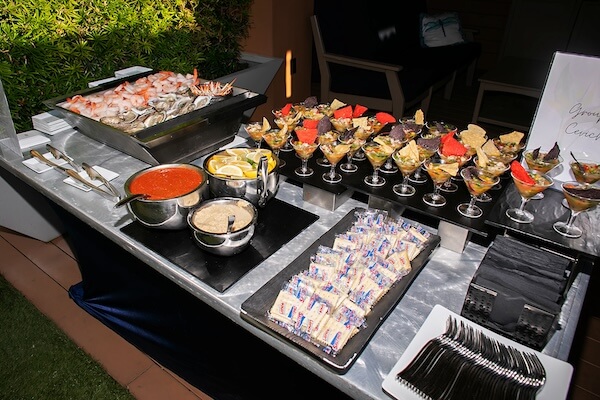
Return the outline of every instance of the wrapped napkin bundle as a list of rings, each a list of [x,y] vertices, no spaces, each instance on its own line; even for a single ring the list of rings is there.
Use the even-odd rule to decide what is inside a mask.
[[[537,327],[537,337],[532,337],[528,345],[537,343],[539,348],[545,344],[550,330],[556,324],[568,286],[571,260],[567,258],[521,242],[509,237],[497,236],[486,254],[472,280],[462,312],[463,316],[472,319],[469,315],[473,313],[477,305],[472,304],[473,299],[477,297],[473,292],[478,287],[483,287],[487,293],[494,293],[492,302],[485,315],[478,315],[476,321],[497,332],[518,340],[529,328],[533,334]],[[541,317],[536,321],[528,320],[528,313],[533,313]],[[535,326],[543,320],[547,323],[545,327]],[[535,324],[528,327],[526,323]]]

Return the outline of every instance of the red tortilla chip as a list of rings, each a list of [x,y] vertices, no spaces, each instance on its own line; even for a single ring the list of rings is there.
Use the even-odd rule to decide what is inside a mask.
[[[310,144],[314,143],[317,137],[318,133],[317,128],[296,127],[295,131],[299,141]]]
[[[528,184],[535,184],[535,180],[531,177],[519,161],[513,160],[510,165],[511,171],[514,176],[519,180],[524,182]]]
[[[352,117],[355,118],[361,117],[368,109],[367,107],[357,104],[354,108],[353,114]]]
[[[318,119],[304,119],[302,123],[302,126],[306,128],[312,129],[313,128],[317,128],[319,121]]]
[[[454,131],[451,131],[441,136],[440,143],[443,144],[447,142],[449,140],[454,137]]]
[[[334,118],[338,119],[345,118],[352,118],[352,106],[349,105],[338,109],[334,111]]]
[[[396,118],[392,115],[388,113],[382,112],[377,112],[375,116],[377,120],[378,121],[383,124],[386,123],[394,123],[396,122]]]
[[[292,103],[288,103],[281,109],[281,113],[283,116],[287,116],[290,112],[292,108]]]
[[[451,137],[447,139],[441,144],[441,151],[444,156],[462,156],[467,153],[467,148],[463,145],[456,139],[452,136],[446,135]]]

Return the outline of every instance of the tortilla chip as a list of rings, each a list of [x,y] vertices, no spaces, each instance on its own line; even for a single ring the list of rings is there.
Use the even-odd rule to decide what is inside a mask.
[[[418,147],[415,141],[416,140],[412,140],[409,142],[402,148],[399,151],[400,156],[409,158],[413,160],[419,160],[419,152]]]
[[[368,121],[368,117],[360,117],[358,118],[353,118],[352,121],[353,127],[357,127],[368,128],[369,124]]]
[[[468,124],[467,126],[467,130],[474,132],[476,132],[483,136],[487,133],[486,132],[485,129],[484,129],[478,125],[474,124]]]
[[[516,131],[514,131],[508,134],[504,134],[499,136],[500,141],[504,144],[515,143],[520,143],[523,137],[524,137],[524,133]]]
[[[460,138],[463,143],[464,144],[472,148],[481,147],[485,143],[487,139],[485,135],[485,131],[481,132],[482,131],[464,130],[460,132]]]
[[[492,139],[489,139],[482,147],[483,152],[487,155],[490,156],[501,156],[501,152],[499,150],[495,145]]]
[[[336,110],[345,106],[346,106],[346,104],[342,102],[337,99],[334,99],[330,105],[330,107],[332,110]]]
[[[478,147],[476,150],[477,154],[477,163],[479,167],[485,167],[487,164],[489,159],[487,155],[485,153],[482,148]]]
[[[416,124],[423,125],[425,124],[424,115],[423,111],[420,109],[419,109],[415,112],[414,119]]]
[[[439,167],[439,168],[453,176],[456,176],[458,172],[459,168],[459,165],[457,161],[456,163],[444,164]]]

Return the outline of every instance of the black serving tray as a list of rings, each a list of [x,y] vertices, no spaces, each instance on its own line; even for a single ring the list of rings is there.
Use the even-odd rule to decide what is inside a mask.
[[[432,253],[440,243],[440,237],[436,235],[431,235],[426,246],[416,258],[411,261],[412,269],[410,273],[394,284],[387,294],[375,305],[367,317],[366,326],[350,339],[337,355],[328,354],[315,344],[308,342],[268,319],[267,314],[283,285],[287,281],[295,274],[309,267],[310,257],[316,253],[320,245],[332,246],[336,235],[347,231],[355,221],[355,212],[360,208],[355,208],[340,220],[337,224],[324,234],[290,264],[271,279],[241,305],[241,317],[245,320],[286,342],[290,342],[312,356],[334,372],[340,374],[346,373],[358,357],[380,325],[396,306],[415,278],[423,268]]]
[[[492,209],[507,186],[513,185],[507,173],[501,175],[501,186],[499,190],[493,189],[487,192],[492,196],[492,201],[487,203],[477,202],[478,206],[483,210],[483,215],[478,218],[466,218],[457,211],[457,207],[460,203],[469,202],[470,196],[463,181],[454,182],[458,185],[458,191],[451,193],[442,192],[448,203],[442,207],[430,207],[422,201],[422,195],[433,191],[433,184],[429,176],[426,183],[419,184],[411,183],[417,191],[413,196],[403,197],[396,195],[391,188],[402,181],[401,173],[388,174],[380,173],[380,176],[386,179],[386,183],[380,187],[372,187],[363,182],[365,176],[372,174],[373,169],[368,160],[354,161],[359,169],[353,173],[347,173],[340,171],[338,165],[335,170],[342,175],[342,181],[337,184],[328,184],[322,180],[322,174],[329,171],[329,167],[324,167],[317,165],[315,160],[323,155],[318,149],[309,160],[308,165],[314,169],[315,173],[311,177],[303,178],[295,174],[294,169],[299,166],[301,162],[294,152],[279,152],[280,158],[286,161],[286,165],[280,168],[280,173],[293,181],[314,186],[330,193],[339,194],[349,189],[359,193],[385,200],[404,207],[419,214],[454,224],[483,237],[488,237],[491,229],[485,222]]]
[[[173,230],[165,230],[148,228],[135,221],[120,229],[120,230],[145,246],[158,253],[218,291],[223,292],[263,261],[317,220],[318,216],[275,198],[267,203],[266,207],[259,210],[255,233],[248,247],[238,254],[229,257],[215,255],[204,251],[197,246],[192,237],[191,229]]]

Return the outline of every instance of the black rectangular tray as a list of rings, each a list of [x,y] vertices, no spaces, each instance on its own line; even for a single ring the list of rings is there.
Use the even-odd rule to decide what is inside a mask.
[[[328,354],[319,347],[303,339],[268,319],[267,314],[283,285],[290,278],[308,267],[311,256],[317,253],[318,247],[322,245],[331,247],[337,234],[345,232],[351,227],[355,220],[354,213],[360,208],[355,208],[340,220],[337,224],[324,234],[292,262],[264,285],[241,305],[241,317],[245,320],[273,335],[298,347],[312,356],[334,372],[340,374],[346,373],[358,357],[378,328],[396,306],[415,278],[425,265],[432,253],[440,243],[440,237],[436,235],[431,235],[426,246],[416,258],[411,261],[412,269],[410,273],[394,284],[388,292],[373,308],[367,317],[366,326],[350,339],[337,355]]]
[[[323,167],[316,164],[316,160],[323,154],[318,149],[309,160],[308,165],[316,171],[312,176],[304,178],[295,174],[294,169],[299,166],[301,162],[294,152],[279,152],[280,156],[287,163],[280,169],[280,173],[289,179],[304,184],[308,184],[331,193],[338,194],[350,189],[362,194],[385,200],[404,207],[418,214],[455,224],[473,233],[487,238],[491,230],[485,222],[494,206],[507,186],[512,185],[509,175],[505,173],[501,177],[501,190],[492,189],[488,192],[492,197],[493,201],[485,203],[480,202],[476,204],[485,212],[481,218],[469,218],[461,215],[456,209],[460,203],[469,202],[470,196],[463,181],[457,182],[458,190],[453,193],[442,192],[443,196],[447,199],[447,204],[442,207],[432,207],[425,204],[422,200],[423,194],[433,191],[433,184],[430,178],[423,184],[417,184],[411,183],[417,191],[413,196],[403,197],[396,195],[391,188],[403,180],[400,172],[392,174],[380,174],[387,182],[381,187],[369,187],[363,180],[365,176],[372,174],[373,169],[370,163],[366,160],[355,162],[359,169],[353,173],[346,173],[339,170],[339,166],[335,169],[342,175],[342,181],[337,184],[328,184],[323,181],[322,174],[329,171],[329,167]]]
[[[152,250],[158,253],[218,291],[223,292],[263,261],[317,220],[318,216],[275,198],[270,200],[265,207],[259,210],[255,233],[248,247],[238,254],[227,257],[208,253],[199,248],[195,243],[190,229],[175,230],[164,230],[145,227],[136,221],[121,228],[123,232]]]

